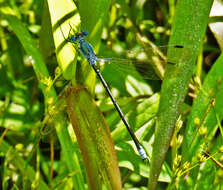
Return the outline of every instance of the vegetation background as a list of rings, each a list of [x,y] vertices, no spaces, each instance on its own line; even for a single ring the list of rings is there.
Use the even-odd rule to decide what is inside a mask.
[[[146,189],[222,189],[223,167],[222,143],[223,133],[221,122],[223,115],[223,86],[222,81],[223,71],[221,51],[223,47],[222,36],[222,1],[182,0],[159,1],[133,0],[82,0],[60,0],[0,0],[0,122],[1,126],[0,149],[0,176],[1,189]],[[89,32],[89,37],[85,39],[92,44],[97,55],[104,57],[128,58],[130,50],[133,60],[145,58],[152,64],[143,68],[138,64],[138,74],[130,72],[124,63],[117,68],[115,64],[106,65],[101,68],[102,73],[133,129],[145,148],[149,156],[149,162],[142,162],[127,132],[111,102],[91,68],[76,49],[75,45],[65,42],[62,32],[68,37],[84,29]],[[166,44],[183,45],[184,49],[178,50]],[[163,50],[167,57],[160,54]],[[167,60],[173,64],[164,64]],[[154,80],[158,77],[164,81]]]

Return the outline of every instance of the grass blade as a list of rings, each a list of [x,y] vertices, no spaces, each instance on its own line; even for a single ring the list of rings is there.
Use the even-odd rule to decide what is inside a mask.
[[[156,127],[154,143],[153,147],[151,168],[149,182],[149,189],[154,190],[156,187],[159,174],[167,152],[170,144],[171,138],[173,134],[175,123],[180,114],[180,109],[182,105],[187,92],[188,86],[193,73],[194,63],[198,54],[199,48],[203,38],[207,26],[208,18],[211,6],[213,1],[209,0],[204,3],[202,0],[194,1],[190,0],[186,1],[182,0],[179,0],[176,8],[176,12],[174,21],[173,25],[172,34],[170,40],[170,44],[177,44],[187,46],[191,46],[191,57],[188,57],[188,61],[180,62],[183,52],[179,52],[178,57],[177,57],[175,52],[168,51],[168,60],[171,61],[171,56],[175,55],[179,60],[174,60],[179,64],[173,65],[167,65],[167,67],[164,80],[162,85],[160,105],[158,113],[158,118]]]

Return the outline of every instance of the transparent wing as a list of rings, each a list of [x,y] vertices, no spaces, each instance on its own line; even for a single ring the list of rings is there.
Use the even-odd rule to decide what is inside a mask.
[[[187,60],[190,56],[190,52],[189,48],[173,45],[174,46],[163,46],[159,47],[159,50],[155,50],[151,48],[133,50],[125,52],[128,58],[120,58],[116,57],[112,58],[104,58],[100,57],[96,60],[100,67],[104,65],[109,67],[108,70],[113,69],[121,73],[125,74],[129,74],[133,76],[138,76],[147,79],[154,80],[158,80],[162,79],[155,69],[156,65],[162,65],[164,68],[166,64],[179,64]],[[49,107],[47,112],[42,123],[41,134],[45,135],[49,133],[55,129],[52,129],[53,123],[53,118],[57,113],[54,112],[62,111],[66,106],[66,102],[61,100],[65,93],[67,87],[70,83],[68,80],[67,82],[58,96]],[[171,49],[172,55],[169,56],[169,60],[165,57],[163,52],[167,53],[166,52]],[[156,63],[159,62],[159,64]]]
[[[136,58],[144,53],[147,57],[149,60],[149,58],[154,56],[158,57],[164,61],[165,62],[167,62],[167,58],[166,55],[170,52],[172,52],[172,55],[168,58],[175,62],[186,60],[191,54],[190,49],[190,47],[188,47],[180,45],[171,45],[155,46],[155,45],[152,47],[147,47],[131,50],[127,50],[125,54],[130,57],[134,57]],[[181,59],[180,60],[175,59],[180,55]],[[169,59],[168,61],[170,61]]]
[[[110,69],[115,69],[131,75],[136,75],[141,74],[143,78],[148,79],[155,80],[159,80],[163,78],[165,66],[167,64],[177,64],[183,62],[187,60],[190,54],[190,53],[189,49],[182,46],[172,45],[170,46],[165,46],[159,47],[159,50],[151,48],[141,49],[130,51],[125,52],[127,57],[128,58],[119,58],[115,57],[111,58],[107,58],[99,57],[97,61],[100,67],[104,65],[105,64],[112,68]],[[172,55],[170,56],[168,61],[167,59],[162,52],[166,52],[171,49]]]
[[[124,74],[129,74],[134,76],[138,76],[140,74],[143,78],[147,79],[156,80],[160,80],[160,78],[158,74],[156,74],[156,72],[152,65],[145,61],[141,61],[129,59],[111,58],[101,58],[97,60],[99,64],[100,67],[103,67],[104,64],[106,64],[105,66],[109,68],[107,69],[114,69],[123,73]]]

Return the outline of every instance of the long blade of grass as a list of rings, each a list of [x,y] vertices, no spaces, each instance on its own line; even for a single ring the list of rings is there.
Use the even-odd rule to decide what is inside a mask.
[[[39,81],[43,80],[45,78],[49,77],[48,71],[45,65],[42,57],[38,49],[37,48],[36,44],[27,30],[23,23],[16,17],[12,15],[3,15],[3,17],[7,20],[18,38],[23,46],[28,55],[32,56],[33,64],[32,64],[37,77]],[[56,94],[53,88],[49,91],[51,92],[47,92],[46,87],[43,83],[40,82],[40,87],[43,92],[45,97],[50,96],[56,96]],[[48,94],[45,93],[50,93]]]
[[[149,182],[149,189],[152,190],[156,189],[157,182],[161,169],[163,163],[170,144],[171,138],[173,134],[175,123],[180,114],[180,109],[182,105],[187,92],[188,87],[193,71],[194,67],[194,63],[198,54],[199,48],[203,38],[207,26],[208,18],[211,6],[213,1],[209,0],[204,3],[202,0],[192,1],[194,0],[183,1],[185,0],[179,0],[176,8],[176,12],[174,21],[173,25],[172,34],[170,40],[170,44],[177,44],[187,46],[191,46],[191,57],[188,56],[188,61],[180,62],[182,56],[184,56],[182,52],[179,52],[178,57],[175,61],[179,64],[173,65],[167,65],[167,67],[161,91],[161,96],[160,105],[158,113],[158,118],[156,127],[155,136],[152,154],[152,158]],[[177,57],[175,52],[171,52],[172,50],[168,51],[168,60],[172,62],[171,57],[174,53],[175,58]]]

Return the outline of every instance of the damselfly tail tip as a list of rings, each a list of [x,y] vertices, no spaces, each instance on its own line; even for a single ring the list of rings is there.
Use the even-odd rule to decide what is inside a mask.
[[[148,157],[144,159],[143,158],[143,162],[146,163],[144,164],[149,163],[149,161]]]
[[[138,151],[140,155],[143,160],[144,161],[148,161],[148,157],[143,147],[140,145],[138,149]]]

